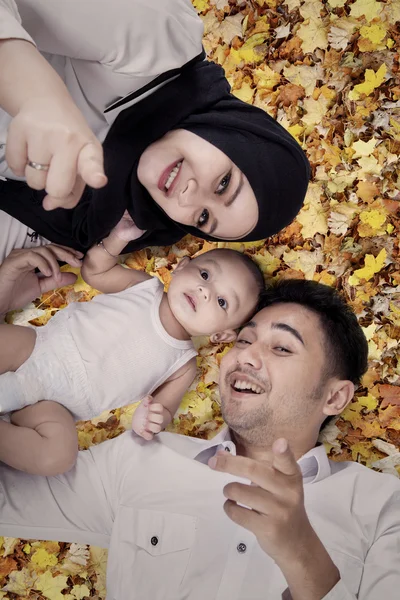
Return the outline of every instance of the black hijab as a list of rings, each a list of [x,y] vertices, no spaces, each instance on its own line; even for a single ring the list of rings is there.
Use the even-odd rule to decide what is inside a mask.
[[[107,236],[127,210],[139,228],[147,230],[140,239],[129,243],[126,250],[131,251],[153,245],[169,245],[179,240],[187,233],[212,240],[218,240],[196,228],[183,225],[171,220],[155,202],[137,178],[137,169],[140,156],[147,147],[173,129],[183,128],[195,133],[224,152],[246,175],[257,199],[259,210],[258,225],[242,240],[249,241],[263,239],[276,233],[291,222],[301,208],[307,188],[310,172],[309,164],[303,151],[291,135],[265,112],[234,97],[221,67],[209,61],[199,60],[182,69],[181,75],[136,104],[122,111],[111,127],[104,142],[105,169],[109,182],[106,187],[96,190],[87,187],[78,205],[72,210],[58,209],[47,214],[41,207],[36,194],[36,213],[37,218],[31,223],[15,214],[21,220],[52,241],[66,242],[73,232],[70,244],[78,248],[87,248]],[[39,223],[44,220],[58,233],[62,231],[66,237],[55,239]]]

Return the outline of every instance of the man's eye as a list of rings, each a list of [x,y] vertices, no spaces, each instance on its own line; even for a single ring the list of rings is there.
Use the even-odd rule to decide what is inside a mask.
[[[223,194],[226,190],[228,187],[231,180],[231,176],[232,176],[231,172],[230,172],[224,176],[220,182],[218,187],[216,191],[217,194]]]
[[[220,297],[218,297],[218,302],[219,306],[226,310],[227,306],[227,304],[226,300]]]
[[[209,276],[208,272],[204,270],[200,270],[200,274],[201,276],[204,280],[208,280]]]
[[[275,350],[279,350],[278,351],[283,353],[290,354],[290,350],[284,347],[278,346],[279,347],[275,347]]]
[[[204,227],[207,223],[209,219],[209,212],[207,209],[203,209],[203,210],[197,222],[197,227],[202,228],[200,227]]]
[[[249,344],[251,343],[247,340],[243,338],[236,340],[237,345],[238,344]]]

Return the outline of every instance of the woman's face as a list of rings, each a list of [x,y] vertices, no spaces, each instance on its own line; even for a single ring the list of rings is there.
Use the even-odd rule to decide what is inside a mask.
[[[258,207],[256,199],[248,180],[236,165],[220,150],[195,134],[181,129],[168,132],[165,136],[148,147],[141,156],[138,167],[138,179],[155,201],[172,220],[182,224],[195,227],[205,233],[221,239],[240,239],[250,233],[258,222]]]

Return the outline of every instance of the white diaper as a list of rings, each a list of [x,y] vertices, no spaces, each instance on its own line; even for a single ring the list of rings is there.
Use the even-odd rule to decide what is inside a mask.
[[[42,400],[54,400],[66,406],[76,419],[85,419],[93,417],[93,408],[90,401],[91,396],[89,383],[83,363],[75,344],[67,329],[68,321],[60,311],[46,326],[36,328],[36,341],[33,352],[26,362],[15,372],[10,372],[0,375],[0,413],[4,414],[24,407]],[[56,335],[52,331],[56,324]]]

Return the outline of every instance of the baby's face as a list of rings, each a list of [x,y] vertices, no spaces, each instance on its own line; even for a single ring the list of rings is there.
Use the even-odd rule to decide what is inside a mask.
[[[233,255],[228,255],[222,252],[207,252],[192,260],[183,259],[174,274],[168,291],[168,299],[171,310],[176,318],[191,336],[204,335],[209,335],[231,329],[235,329],[245,323],[252,315],[257,303],[259,291],[254,276],[240,259]]]

